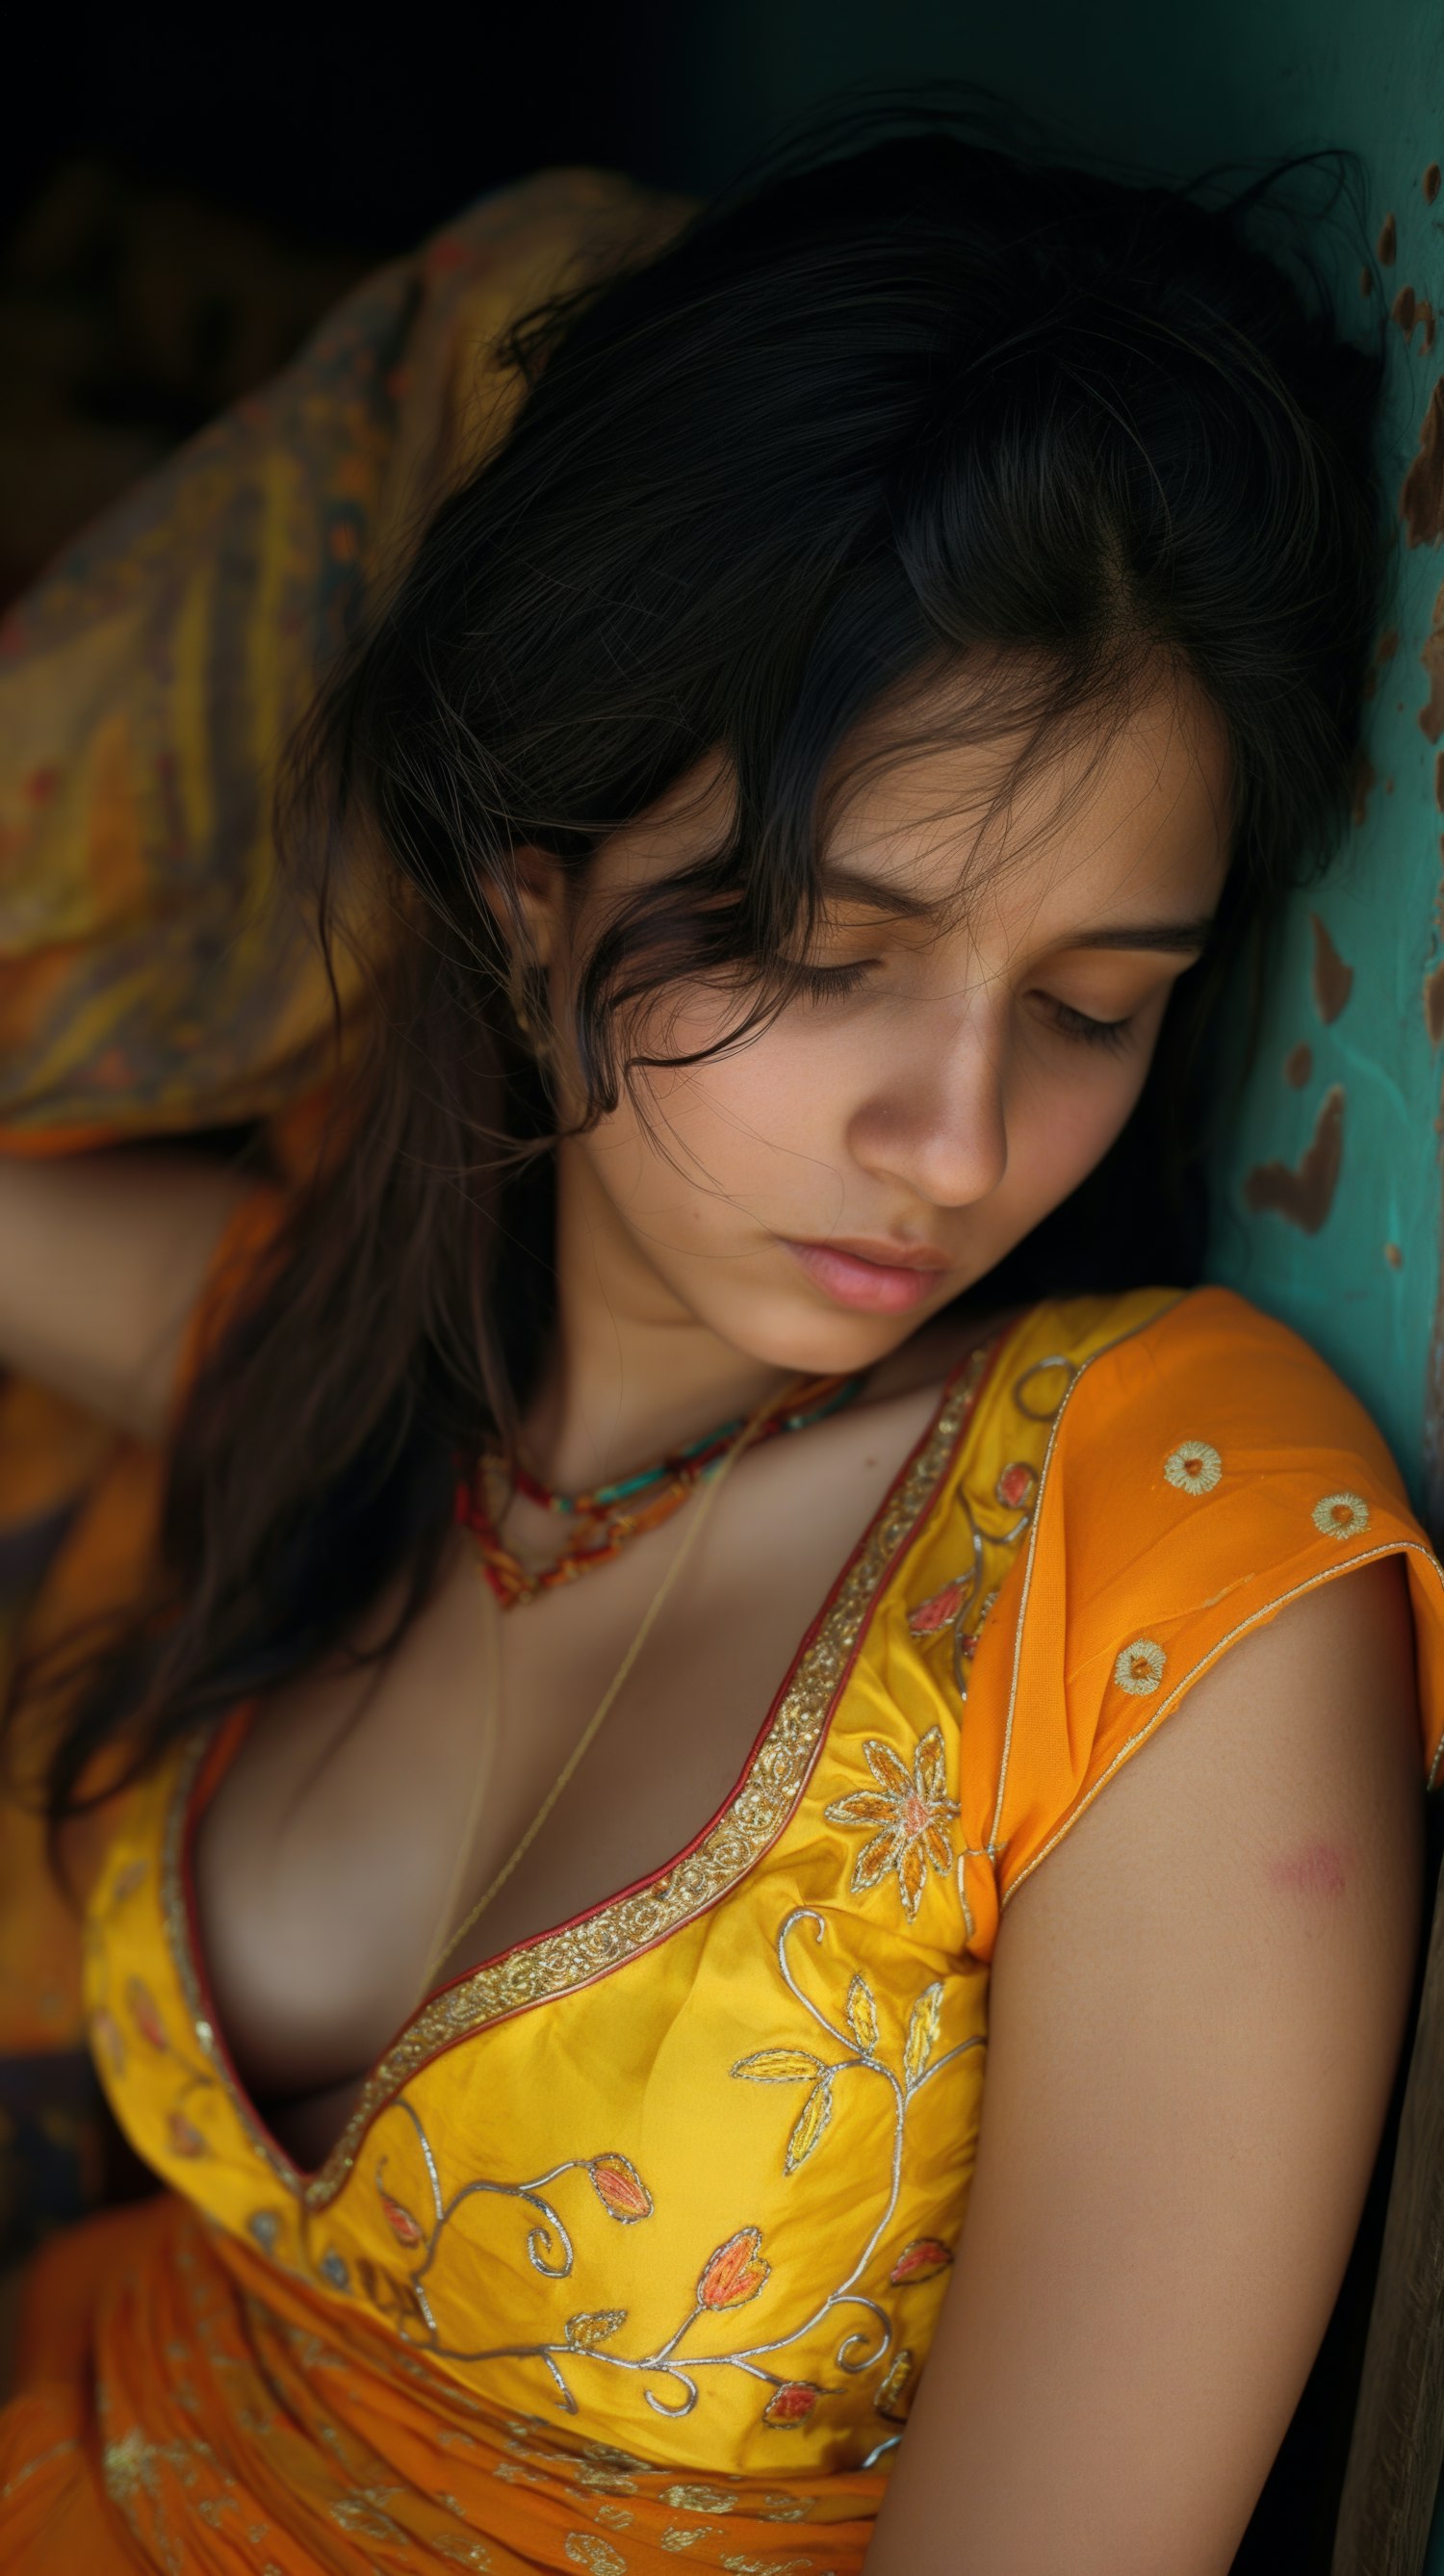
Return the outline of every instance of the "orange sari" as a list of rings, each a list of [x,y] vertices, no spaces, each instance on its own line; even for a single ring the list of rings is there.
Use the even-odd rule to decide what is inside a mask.
[[[807,1632],[734,1790],[685,1851],[640,1883],[439,1988],[394,2037],[323,2165],[301,2172],[269,2135],[231,2068],[198,1948],[188,1875],[193,1825],[255,1712],[174,1753],[127,1799],[88,1907],[86,1988],[91,2042],[116,2114],[164,2188],[156,2199],[56,2238],[31,2267],[17,2396],[0,2416],[0,2540],[8,2576],[256,2576],[424,2576],[446,2567],[657,2576],[676,2555],[735,2576],[855,2576],[931,2337],[965,2214],[985,2079],[988,1982],[1000,1918],[1018,1888],[1221,1655],[1298,1595],[1380,1555],[1401,1554],[1413,1584],[1426,1771],[1444,1739],[1444,1583],[1377,1432],[1327,1368],[1287,1329],[1217,1289],[1042,1304],[962,1363]]]

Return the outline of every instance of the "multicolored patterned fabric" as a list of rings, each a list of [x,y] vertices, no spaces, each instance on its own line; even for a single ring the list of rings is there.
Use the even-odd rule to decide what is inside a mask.
[[[1301,1593],[1381,1554],[1402,1553],[1413,1582],[1426,1768],[1444,1740],[1444,1583],[1381,1441],[1350,1396],[1297,1338],[1223,1290],[1043,1304],[962,1363],[805,1636],[730,1799],[692,1845],[640,1885],[454,1979],[425,2000],[373,2069],[342,2135],[317,2169],[301,2171],[268,2132],[231,2066],[199,1947],[188,1865],[196,1819],[259,1710],[247,1705],[132,1792],[111,1839],[87,1914],[87,1995],[93,2045],[115,2113],[166,2194],[41,2253],[31,2273],[18,2397],[0,2418],[0,2526],[13,2576],[144,2568],[289,2576],[462,2566],[659,2576],[674,2553],[732,2576],[853,2576],[937,2317],[965,2213],[984,2088],[989,1974],[1001,1913],[1055,1844],[1229,1646]]]

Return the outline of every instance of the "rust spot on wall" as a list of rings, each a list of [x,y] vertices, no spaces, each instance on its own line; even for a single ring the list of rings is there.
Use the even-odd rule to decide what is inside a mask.
[[[1397,228],[1395,216],[1391,211],[1385,217],[1376,240],[1376,254],[1381,266],[1389,267],[1394,264],[1397,254]]]
[[[1400,640],[1398,627],[1389,627],[1381,633],[1376,649],[1375,659],[1378,664],[1383,665],[1392,660],[1398,649]]]
[[[1420,298],[1418,304],[1418,315],[1422,324],[1421,349],[1424,354],[1430,354],[1435,346],[1436,332],[1436,316],[1432,302],[1427,298]]]
[[[1354,978],[1354,971],[1340,956],[1322,919],[1316,914],[1310,914],[1313,939],[1313,957],[1311,979],[1315,1003],[1324,1025],[1331,1025],[1340,1015],[1349,1000]]]
[[[1425,980],[1424,989],[1425,1018],[1431,1045],[1438,1046],[1444,1038],[1444,962],[1432,969]]]
[[[1441,171],[1439,162],[1435,161],[1429,164],[1423,174],[1421,184],[1423,195],[1426,203],[1433,204],[1440,193]]]
[[[1360,293],[1366,297],[1371,296],[1373,289],[1373,273],[1369,267],[1363,266],[1360,271]]]
[[[1434,384],[1421,429],[1418,450],[1405,478],[1400,498],[1400,515],[1407,524],[1409,546],[1438,541],[1444,534],[1444,383]]]
[[[1437,808],[1444,812],[1444,751],[1436,754],[1434,774],[1434,789]]]
[[[1444,586],[1434,601],[1430,630],[1419,657],[1429,681],[1429,696],[1418,717],[1420,727],[1431,742],[1438,742],[1444,734]]]
[[[1302,1089],[1311,1077],[1313,1064],[1312,1051],[1307,1042],[1299,1042],[1289,1052],[1285,1060],[1283,1069],[1285,1082],[1294,1089]]]
[[[1415,290],[1411,285],[1405,284],[1397,292],[1391,305],[1391,317],[1408,339],[1412,333],[1418,308],[1418,301]]]
[[[1367,755],[1361,752],[1354,765],[1351,780],[1351,807],[1352,821],[1356,827],[1362,826],[1367,818],[1368,800],[1376,781],[1377,773]]]
[[[1383,1257],[1389,1267],[1397,1271],[1403,1267],[1403,1249],[1394,1241],[1386,1241],[1383,1247]]]
[[[1312,1137],[1295,1168],[1276,1160],[1253,1167],[1245,1177],[1243,1191],[1245,1205],[1254,1213],[1275,1212],[1310,1235],[1319,1232],[1331,1209],[1342,1166],[1345,1095],[1341,1085],[1333,1085],[1321,1103]]]

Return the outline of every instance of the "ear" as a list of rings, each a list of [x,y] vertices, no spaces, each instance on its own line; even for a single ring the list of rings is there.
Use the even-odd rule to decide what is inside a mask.
[[[560,942],[565,906],[566,882],[560,861],[534,844],[519,844],[512,853],[517,903],[522,915],[530,958],[544,970],[550,965]],[[510,948],[516,937],[513,913],[504,895],[492,884],[484,883],[481,890]]]

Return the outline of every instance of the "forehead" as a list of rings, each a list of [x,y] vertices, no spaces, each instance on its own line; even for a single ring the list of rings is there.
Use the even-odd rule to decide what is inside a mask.
[[[980,901],[1037,903],[1043,886],[1095,905],[1113,886],[1181,880],[1211,904],[1226,866],[1230,795],[1228,747],[1222,719],[1188,673],[1160,667],[1116,703],[1050,722],[1046,705],[1027,727],[1009,718],[1010,694],[997,656],[987,680],[956,674],[929,692],[903,693],[855,727],[827,767],[819,801],[820,883],[833,906],[935,921]],[[666,875],[719,846],[734,819],[735,776],[721,748],[710,751],[643,814],[608,839],[593,862],[592,891],[619,894]]]
[[[1120,703],[1077,711],[1052,727],[1045,712],[1029,726],[988,721],[987,704],[970,706],[957,694],[871,719],[844,745],[826,783],[821,882],[838,905],[870,902],[870,891],[935,914],[958,902],[1038,900],[1046,888],[1094,901],[1131,883],[1220,883],[1227,859],[1231,793],[1228,746],[1222,719],[1187,673],[1146,676]]]

